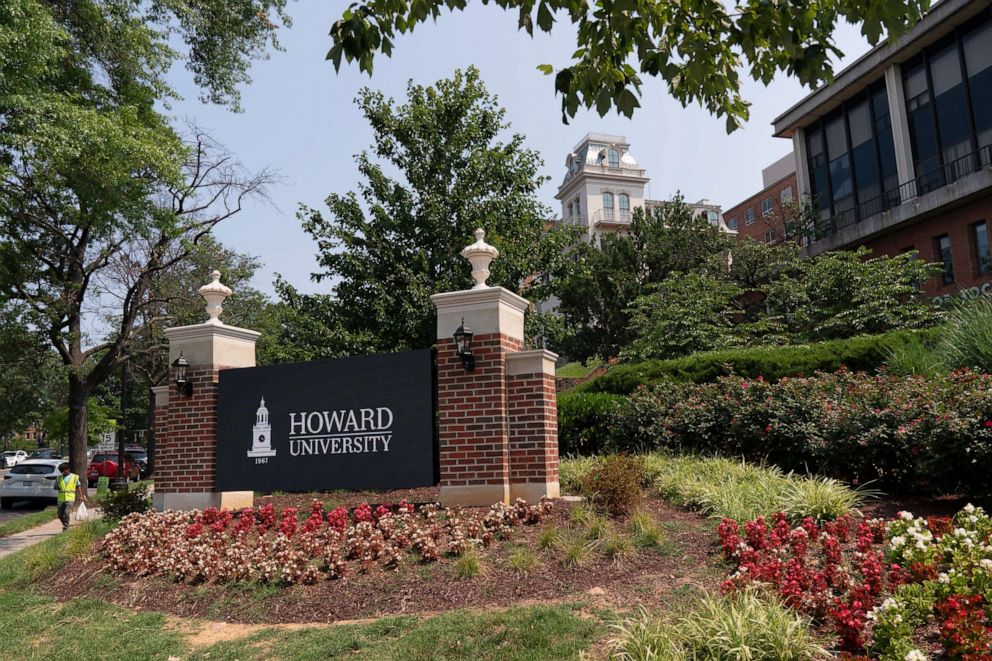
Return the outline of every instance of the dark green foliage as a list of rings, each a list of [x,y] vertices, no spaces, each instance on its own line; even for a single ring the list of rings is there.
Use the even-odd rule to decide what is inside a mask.
[[[751,378],[761,377],[772,382],[786,376],[808,375],[816,371],[833,371],[843,366],[854,371],[875,371],[885,364],[893,350],[908,343],[919,340],[932,347],[942,332],[939,328],[918,331],[894,331],[886,334],[820,342],[803,345],[758,347],[700,353],[678,359],[643,362],[614,366],[604,375],[574,388],[568,394],[597,393],[630,394],[639,386],[656,384],[668,380],[698,383],[710,382],[721,376],[733,374]]]
[[[111,521],[118,521],[130,514],[135,513],[143,514],[151,508],[151,498],[147,486],[142,484],[135,487],[119,491],[110,491],[103,499],[101,503],[102,510],[105,518]]]
[[[781,71],[811,88],[833,79],[833,64],[842,54],[834,42],[834,28],[843,22],[862,25],[862,34],[874,45],[885,35],[895,37],[910,29],[930,6],[929,0],[879,0],[869,3],[828,0],[815,3],[749,1],[729,4],[715,0],[688,0],[676,3],[653,0],[590,3],[585,0],[502,0],[492,3],[518,17],[518,28],[533,36],[535,29],[549,34],[559,21],[576,40],[571,62],[556,73],[553,89],[561,96],[563,122],[576,115],[580,105],[604,115],[613,109],[629,118],[640,104],[638,99],[644,79],[654,76],[683,107],[697,103],[718,117],[725,117],[728,133],[741,125],[749,116],[749,103],[741,97],[742,78],[749,77],[766,85]],[[390,55],[399,36],[414,31],[417,25],[469,6],[468,0],[367,0],[350,4],[329,30],[333,43],[326,57],[339,70],[342,61],[356,62],[360,70],[371,74],[376,54]],[[548,75],[555,73],[552,64],[539,64],[536,68]]]
[[[327,197],[328,213],[303,206],[298,214],[305,231],[317,242],[319,270],[312,279],[333,286],[333,295],[302,295],[283,281],[276,285],[287,312],[283,320],[285,344],[293,346],[296,360],[432,347],[436,340],[435,309],[430,295],[472,287],[471,266],[458,253],[473,240],[475,229],[485,228],[486,241],[498,248],[501,257],[493,262],[489,284],[503,286],[537,301],[547,298],[545,283],[528,279],[536,273],[555,276],[565,264],[565,251],[572,240],[566,229],[545,230],[549,210],[540,203],[537,193],[544,181],[539,153],[526,148],[523,135],[511,133],[502,107],[481,81],[478,70],[473,67],[427,87],[409,82],[405,101],[399,103],[377,91],[363,88],[356,101],[374,134],[372,147],[356,157],[360,180],[357,191]]]
[[[625,400],[623,396],[606,393],[585,393],[565,392],[557,399],[559,452],[561,456],[597,454],[602,451],[603,445],[610,435],[610,426],[614,413]]]
[[[643,457],[625,454],[602,456],[583,478],[582,491],[590,500],[596,508],[616,517],[625,516],[634,511],[641,498],[641,491],[644,480],[645,469]]]

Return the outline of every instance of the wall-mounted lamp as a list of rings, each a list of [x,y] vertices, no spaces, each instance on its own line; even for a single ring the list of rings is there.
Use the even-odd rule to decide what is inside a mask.
[[[192,395],[193,389],[192,383],[187,379],[187,372],[189,367],[189,363],[181,351],[179,356],[172,364],[175,369],[175,381],[178,393],[188,397]]]
[[[466,371],[473,372],[475,365],[475,359],[471,349],[471,345],[473,333],[469,327],[465,325],[464,319],[462,319],[461,324],[454,333],[454,337],[456,345],[456,353],[461,358]]]

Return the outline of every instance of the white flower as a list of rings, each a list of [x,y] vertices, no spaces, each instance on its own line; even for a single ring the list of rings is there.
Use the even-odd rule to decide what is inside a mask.
[[[898,513],[898,517],[903,520],[910,521],[914,519],[913,515],[910,512],[904,511]]]
[[[904,661],[928,661],[928,657],[921,651],[917,649],[913,649],[904,657]]]
[[[979,563],[981,567],[987,571],[992,571],[992,559],[984,558]]]
[[[902,536],[896,536],[891,539],[890,544],[893,549],[897,549],[905,543],[905,538]]]
[[[938,581],[943,584],[948,584],[949,582],[949,577],[947,573],[946,573],[941,572],[938,576]]]
[[[964,511],[969,514],[973,514],[974,513],[976,509],[974,505],[970,503],[969,503],[964,507]]]

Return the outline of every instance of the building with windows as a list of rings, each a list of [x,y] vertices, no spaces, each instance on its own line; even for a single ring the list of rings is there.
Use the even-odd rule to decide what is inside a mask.
[[[736,231],[739,238],[748,238],[773,244],[784,240],[786,235],[785,226],[789,219],[795,212],[798,203],[795,158],[791,152],[762,170],[762,190],[728,209],[724,214],[724,219],[728,228]]]
[[[645,191],[650,182],[650,177],[629,152],[630,145],[624,136],[588,133],[573,149],[566,158],[566,175],[555,197],[562,203],[562,219],[565,224],[579,226],[593,239],[608,233],[626,230],[630,225],[634,209],[643,208],[649,211],[663,202],[646,198]],[[703,199],[689,205],[696,214],[705,214],[710,223],[727,231],[720,206]]]
[[[988,291],[992,277],[992,263],[987,224],[992,218],[992,9],[988,2],[971,0],[940,0],[912,31],[891,43],[882,43],[835,76],[833,82],[814,91],[774,121],[774,136],[792,139],[797,175],[797,194],[808,195],[818,217],[809,248],[812,256],[827,250],[865,246],[878,253],[891,254],[914,251],[926,260],[944,263],[944,273],[925,285],[936,297],[968,290]]]

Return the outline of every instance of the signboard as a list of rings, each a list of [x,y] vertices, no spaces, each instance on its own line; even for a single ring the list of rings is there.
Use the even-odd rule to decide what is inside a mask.
[[[424,350],[220,371],[219,381],[215,486],[220,491],[323,491],[337,489],[395,489],[435,485],[436,479],[434,412],[433,357],[430,350]]]
[[[103,497],[109,493],[109,486],[110,478],[107,476],[100,476],[97,481],[97,497]]]

